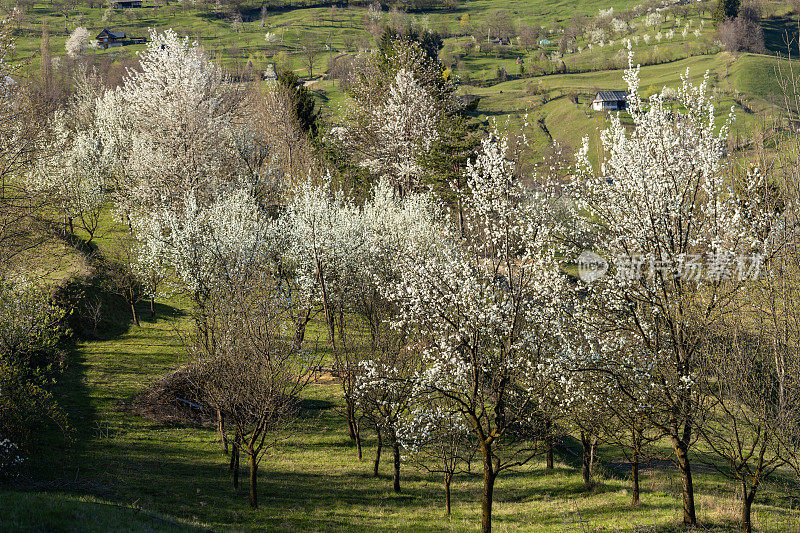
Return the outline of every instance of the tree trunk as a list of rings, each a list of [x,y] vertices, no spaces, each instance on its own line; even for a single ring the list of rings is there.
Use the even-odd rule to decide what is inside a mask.
[[[363,457],[362,450],[362,442],[360,432],[360,425],[358,419],[354,423],[356,448],[358,461],[362,461]]]
[[[696,516],[694,498],[693,483],[690,464],[688,454],[688,447],[686,443],[674,437],[672,438],[680,473],[681,473],[683,490],[682,496],[683,506],[683,522],[687,525],[696,525],[697,521]]]
[[[493,468],[492,459],[491,445],[483,444],[483,449],[484,475],[483,473],[484,482],[482,500],[482,533],[491,533],[492,508],[494,483],[497,475]]]
[[[546,470],[551,471],[554,469],[554,441],[552,431],[552,421],[548,418],[546,421],[546,427],[545,425],[546,433],[545,437],[546,453]]]
[[[309,308],[306,312],[302,314],[296,319],[295,328],[294,340],[293,340],[295,349],[299,351],[302,347],[302,346],[306,332],[307,326],[311,316],[311,309]]]
[[[154,296],[151,296],[150,301],[150,318],[153,319],[156,317],[155,306],[154,300]]]
[[[135,303],[131,303],[130,306],[132,314],[133,319],[136,326],[139,327],[140,323],[139,318],[137,312],[136,313]]]
[[[445,499],[446,515],[450,516],[451,512],[451,486],[452,474],[448,472],[445,476]]]
[[[743,493],[741,515],[741,528],[743,533],[752,533],[752,527],[751,512],[752,504],[754,500],[757,489],[753,488],[748,494],[747,485],[743,482]]]
[[[380,460],[382,448],[382,438],[381,433],[379,428],[376,428],[377,436],[377,444],[373,473],[374,477],[379,477],[379,470]]]
[[[250,496],[249,494],[250,505],[253,509],[258,507],[257,480],[257,458],[255,452],[251,449],[249,454],[250,458]]]
[[[230,467],[233,472],[233,483],[234,489],[238,489],[239,485],[239,468],[240,452],[238,444],[234,442],[232,449]]]
[[[631,465],[632,489],[633,494],[632,497],[632,506],[635,507],[639,505],[640,499],[639,471],[639,461],[638,452],[634,449],[633,458]]]
[[[401,492],[400,483],[400,462],[401,458],[400,453],[400,445],[393,430],[390,435],[393,452],[393,488],[394,492],[399,493]]]
[[[222,444],[223,452],[226,456],[229,452],[227,438],[224,431],[224,417],[220,409],[216,409],[216,427],[218,439],[221,444]]]
[[[591,437],[590,456],[589,468],[590,476],[593,476],[595,468],[597,455],[597,446],[599,438],[596,436]]]
[[[346,415],[348,426],[349,436],[352,442],[356,440],[355,426],[354,407],[353,402],[350,398],[346,398]]]
[[[582,431],[580,436],[582,447],[582,462],[581,473],[584,484],[587,489],[591,488],[591,438]]]

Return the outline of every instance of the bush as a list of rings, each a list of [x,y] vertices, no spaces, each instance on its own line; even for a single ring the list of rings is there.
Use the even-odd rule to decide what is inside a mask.
[[[739,17],[735,19],[730,19],[720,23],[718,27],[717,37],[722,44],[726,51],[733,53],[741,51],[748,51],[762,54],[765,50],[763,30],[759,24],[749,19]]]
[[[49,375],[58,362],[59,346],[65,332],[61,324],[65,314],[62,308],[54,304],[49,291],[32,283],[0,281],[0,434],[23,447],[33,441],[33,436],[39,433],[50,423],[67,432],[66,416],[46,387],[52,380]],[[0,456],[0,465],[4,463]]]
[[[25,281],[9,282],[0,281],[0,358],[29,365],[44,366],[52,362],[64,333],[61,322],[65,314],[63,309],[53,303],[50,293],[47,289]]]
[[[22,457],[18,446],[10,440],[0,437],[0,483],[14,480],[18,477],[24,461]]]
[[[29,368],[19,364],[15,364],[0,358],[0,434],[12,439],[21,445],[26,446],[34,441],[34,437],[49,427],[55,426],[65,435],[68,430],[66,414],[59,406],[51,393],[44,388],[49,381],[42,371]]]

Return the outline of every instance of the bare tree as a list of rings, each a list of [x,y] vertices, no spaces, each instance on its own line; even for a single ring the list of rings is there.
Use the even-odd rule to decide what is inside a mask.
[[[308,72],[309,80],[313,79],[313,72],[319,56],[319,45],[314,37],[314,35],[310,33],[306,33],[301,36],[300,43],[302,56],[304,59]]]
[[[292,342],[281,335],[281,326],[291,315],[286,299],[269,275],[255,269],[228,283],[210,298],[202,313],[211,337],[209,342],[204,333],[187,336],[200,371],[196,384],[199,397],[224,415],[228,431],[232,432],[233,452],[230,465],[234,468],[234,484],[238,484],[238,463],[240,453],[245,453],[249,463],[249,500],[252,507],[258,507],[257,472],[266,450],[277,445],[285,435],[298,411],[298,394],[309,381],[316,359],[296,350]]]
[[[780,389],[781,383],[780,369],[770,362],[770,345],[773,340],[750,328],[747,312],[729,316],[730,325],[721,332],[721,337],[706,358],[704,367],[709,385],[706,392],[712,399],[707,422],[700,431],[710,450],[722,460],[721,466],[712,462],[712,466],[739,485],[742,497],[741,530],[745,533],[752,533],[751,508],[757,492],[766,477],[784,464],[778,449],[777,433],[783,420],[789,414],[781,399]]]

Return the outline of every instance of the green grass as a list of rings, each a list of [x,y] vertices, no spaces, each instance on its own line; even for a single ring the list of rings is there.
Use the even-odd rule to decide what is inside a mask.
[[[63,493],[0,492],[0,513],[3,531],[47,531],[104,533],[108,531],[149,532],[155,531],[176,532],[203,531],[200,527],[143,511],[135,506],[124,506],[94,497]]]

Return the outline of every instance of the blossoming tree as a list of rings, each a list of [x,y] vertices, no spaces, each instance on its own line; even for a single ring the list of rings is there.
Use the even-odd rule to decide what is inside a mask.
[[[621,354],[629,353],[631,345],[646,351],[649,357],[646,368],[653,373],[647,413],[649,421],[671,440],[683,482],[683,518],[687,524],[696,524],[693,482],[689,452],[703,413],[699,385],[695,382],[698,358],[717,319],[730,309],[731,297],[739,291],[761,257],[770,254],[769,231],[777,218],[771,208],[766,180],[757,172],[750,172],[745,180],[737,180],[727,171],[723,160],[728,122],[717,128],[714,103],[708,92],[708,78],[695,87],[685,74],[678,96],[683,111],[677,113],[657,94],[644,103],[639,93],[639,69],[633,67],[632,53],[625,76],[629,90],[628,101],[633,127],[629,130],[615,114],[601,136],[605,156],[597,168],[589,162],[587,141],[577,155],[577,169],[572,185],[575,206],[583,215],[576,220],[591,239],[590,247],[608,263],[608,274],[582,286],[587,295],[582,302],[583,321],[589,325],[583,355],[593,365],[605,366],[606,370],[624,369],[621,384],[642,367],[619,364]]]

